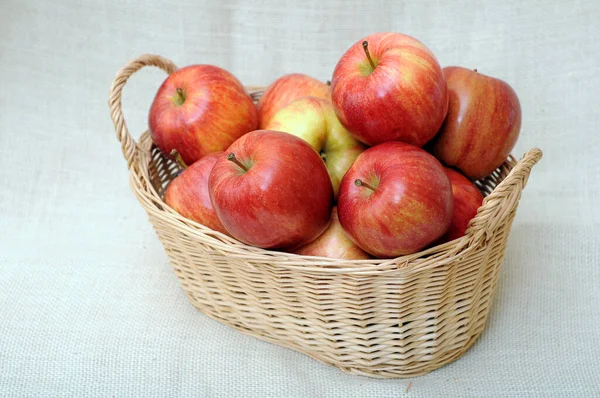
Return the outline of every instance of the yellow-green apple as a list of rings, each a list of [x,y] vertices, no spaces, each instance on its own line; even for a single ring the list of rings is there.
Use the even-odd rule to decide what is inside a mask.
[[[421,147],[434,137],[442,124],[448,108],[448,99],[446,83],[440,65],[430,50],[415,38],[399,33],[378,33],[369,36],[354,44],[340,59],[334,71],[332,81],[332,100],[339,120],[356,138],[368,145],[375,145],[389,141],[402,141]]]
[[[466,230],[469,222],[476,214],[483,201],[483,196],[476,186],[467,178],[457,171],[449,168],[445,168],[445,172],[449,179],[452,186],[453,198],[454,206],[452,220],[449,228],[442,240],[445,242],[453,240],[458,238],[464,236]]]
[[[228,234],[226,230],[218,218],[211,201],[208,189],[208,179],[211,171],[218,158],[223,155],[223,152],[214,152],[205,156],[187,168],[171,181],[166,190],[165,197],[165,202],[176,211],[183,216],[206,226],[216,231]]]
[[[212,170],[209,179],[209,192],[218,217],[231,235],[244,243],[264,248],[293,250],[317,238],[328,227],[333,201],[333,191],[327,170],[322,160],[313,148],[302,139],[287,133],[262,130],[258,130],[247,134],[235,141],[217,161]]]
[[[277,111],[299,97],[310,96],[326,99],[330,99],[330,87],[326,84],[316,79],[306,75],[297,73],[282,76],[272,83],[265,91],[258,103],[259,125],[259,129],[265,129],[268,124]]]
[[[176,70],[166,79],[158,90],[150,109],[149,118],[149,128],[154,142],[163,152],[168,153],[176,149],[187,164],[191,164],[208,153],[224,150],[243,134],[257,129],[258,117],[256,107],[240,82],[228,71],[212,65],[193,65]]]
[[[414,253],[440,238],[447,230],[451,222],[453,207],[452,187],[443,167],[434,156],[415,146],[400,142],[387,142],[368,149],[359,156],[343,178],[340,188],[338,203],[339,219],[346,233],[360,248],[377,257],[387,258]]]
[[[515,91],[504,81],[461,67],[446,67],[443,71],[447,82],[449,93],[449,110],[445,121],[433,145],[434,155],[447,165],[456,167],[472,179],[479,179],[488,175],[503,163],[516,143],[521,128],[521,106]]]
[[[358,155],[365,150],[365,146],[351,136],[338,120],[330,101],[315,97],[300,97],[278,111],[267,125],[265,129],[286,132],[304,139],[320,154],[326,165],[331,179],[336,199],[341,180]]]
[[[296,254],[353,260],[351,259],[370,259],[369,254],[364,251],[349,239],[343,229],[339,221],[336,207],[334,207],[331,216],[331,221],[327,229],[315,240],[301,247],[295,251]]]

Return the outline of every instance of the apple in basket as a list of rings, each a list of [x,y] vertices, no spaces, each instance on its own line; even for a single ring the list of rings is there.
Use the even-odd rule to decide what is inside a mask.
[[[263,248],[292,250],[317,238],[328,227],[333,201],[333,190],[326,167],[317,152],[305,141],[288,133],[260,130],[247,134],[236,140],[216,162],[209,176],[209,192],[219,219],[232,236],[245,243]]]
[[[316,79],[306,75],[297,73],[282,76],[272,83],[265,91],[258,103],[259,125],[259,129],[265,129],[268,124],[277,111],[299,97],[310,96],[326,99],[330,99],[330,87],[326,84]]]
[[[188,167],[184,163],[177,153],[173,154],[178,158],[178,162],[185,168],[184,171],[171,181],[166,190],[165,197],[165,202],[172,208],[183,216],[204,225],[209,228],[229,235],[226,230],[218,218],[211,201],[208,189],[208,179],[211,171],[218,158],[223,155],[223,152],[215,152],[205,156]]]
[[[479,208],[482,204],[483,196],[474,184],[467,178],[457,171],[449,168],[445,168],[445,172],[449,179],[452,186],[454,208],[452,219],[449,229],[442,239],[443,242],[451,241],[460,237],[464,236],[469,222],[476,215]]]
[[[185,163],[191,164],[209,153],[224,150],[243,134],[256,129],[258,122],[258,115],[255,105],[240,82],[228,71],[212,65],[193,65],[176,70],[166,79],[158,90],[150,109],[149,118],[149,127],[154,143],[165,153],[169,154],[174,149],[178,151]]]
[[[475,70],[458,67],[446,67],[443,71],[447,82],[449,93],[449,110],[446,120],[433,144],[433,154],[447,165],[456,167],[473,180],[487,176],[503,163],[516,143],[521,128],[521,107],[516,93],[506,82],[480,73]]]
[[[341,57],[334,71],[332,81],[332,100],[339,120],[357,139],[369,145],[398,140],[421,147],[435,136],[441,126],[448,109],[448,99],[446,83],[441,68],[432,52],[415,38],[397,33],[376,33],[357,42]]]
[[[369,254],[364,251],[349,239],[340,224],[337,211],[337,206],[332,209],[331,221],[327,229],[315,240],[301,247],[295,251],[296,254],[313,256],[317,256],[344,259],[352,260],[353,259],[370,259]]]
[[[434,156],[415,146],[400,142],[387,142],[368,149],[359,156],[342,180],[338,201],[339,220],[348,235],[360,248],[377,257],[387,258],[414,253],[434,242],[445,234],[451,222],[453,207],[452,187],[443,167]]]
[[[332,105],[329,100],[313,97],[302,97],[297,99],[278,111],[267,125],[266,129],[286,132],[304,139],[320,154],[330,175],[334,191],[334,195],[337,199],[340,182],[346,172],[360,153],[366,150],[365,146],[351,136],[340,123],[336,116]]]

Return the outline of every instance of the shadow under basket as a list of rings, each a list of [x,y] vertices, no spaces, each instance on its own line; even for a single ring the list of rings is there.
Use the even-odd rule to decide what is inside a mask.
[[[473,344],[484,328],[494,293],[508,236],[521,194],[532,168],[542,155],[540,149],[531,149],[518,163],[511,156],[493,174],[475,183],[486,198],[463,238],[417,253],[388,260],[344,260],[294,255],[251,247],[181,216],[165,204],[162,198],[166,186],[179,170],[178,165],[154,147],[147,131],[136,144],[129,133],[122,114],[121,99],[122,90],[128,78],[143,66],[156,66],[171,74],[177,68],[168,59],[154,55],[144,55],[129,63],[118,72],[111,88],[109,103],[112,119],[129,169],[131,188],[146,212],[165,249],[174,270],[191,303],[206,315],[249,335],[298,351],[349,373],[381,378],[410,377],[422,375],[458,358]],[[256,101],[261,94],[260,88],[248,88]]]

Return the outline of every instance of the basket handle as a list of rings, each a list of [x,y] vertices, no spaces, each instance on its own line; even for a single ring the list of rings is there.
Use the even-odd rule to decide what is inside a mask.
[[[122,104],[121,100],[123,87],[131,75],[146,66],[154,66],[163,70],[168,74],[173,73],[177,68],[173,62],[159,55],[145,54],[129,62],[122,68],[118,71],[110,89],[109,100],[108,101],[112,120],[116,131],[118,141],[121,143],[122,152],[127,162],[128,170],[132,166],[134,158],[136,154],[137,144],[130,134],[125,122],[122,111]]]
[[[532,168],[542,157],[544,153],[538,148],[533,148],[522,157],[512,169],[504,180],[499,184],[495,188],[484,200],[476,215],[470,222],[466,233],[470,238],[477,242],[480,238],[489,239],[492,235],[496,228],[515,207],[525,186]],[[502,204],[507,204],[507,206],[502,206]]]

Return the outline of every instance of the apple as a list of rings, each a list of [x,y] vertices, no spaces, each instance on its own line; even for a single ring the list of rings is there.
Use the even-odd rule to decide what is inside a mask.
[[[326,257],[353,260],[351,259],[370,259],[369,254],[365,252],[348,238],[341,225],[338,217],[337,208],[334,206],[331,216],[331,221],[328,228],[316,239],[312,242],[305,245],[296,250],[295,254]]]
[[[442,239],[445,243],[464,236],[466,230],[469,222],[476,214],[483,201],[483,196],[476,186],[467,178],[457,171],[449,168],[445,168],[445,172],[449,179],[452,186],[453,198],[454,205],[452,218],[450,226],[448,230]]]
[[[357,139],[370,146],[389,141],[401,141],[421,147],[435,136],[443,122],[448,108],[448,97],[446,83],[441,68],[432,52],[415,38],[399,33],[378,33],[369,36],[353,45],[340,59],[334,71],[332,81],[332,101],[339,120]]]
[[[358,155],[367,148],[351,136],[339,122],[330,101],[315,97],[300,97],[278,111],[267,125],[266,129],[286,132],[299,137],[308,142],[321,156],[324,161],[330,176],[336,199],[341,180]]]
[[[316,79],[306,75],[297,73],[285,75],[279,78],[268,87],[263,94],[258,103],[259,125],[259,129],[265,129],[268,124],[277,111],[299,97],[310,96],[326,99],[330,99],[330,87],[326,84]]]
[[[377,257],[388,258],[409,254],[419,251],[445,234],[451,222],[453,207],[452,187],[443,167],[434,156],[415,146],[400,142],[387,142],[368,149],[359,156],[343,178],[340,188],[338,202],[339,221],[350,239],[365,251]]]
[[[153,142],[166,154],[176,149],[186,164],[192,164],[206,154],[227,149],[236,139],[248,132],[257,129],[258,117],[256,107],[240,82],[228,71],[212,65],[193,65],[176,70],[165,80],[158,90],[150,109],[149,118],[149,127]]]
[[[464,174],[472,179],[478,179],[488,175],[501,165],[508,156],[516,143],[521,128],[521,106],[515,91],[504,81],[461,67],[445,67],[443,71],[447,82],[449,93],[449,110],[445,121],[433,146],[433,154],[448,166],[453,166],[461,170]]]
[[[203,157],[199,160],[188,167],[180,160],[180,164],[185,167],[184,171],[171,181],[167,187],[164,200],[167,204],[181,215],[222,233],[229,235],[217,216],[211,201],[208,188],[208,179],[211,171],[218,158],[223,155],[223,152],[214,152]]]
[[[232,236],[247,244],[263,248],[292,250],[314,240],[328,227],[333,202],[333,190],[327,170],[322,160],[315,150],[302,139],[287,133],[262,130],[258,130],[247,134],[236,140],[216,162],[209,176],[209,192],[218,217]]]

